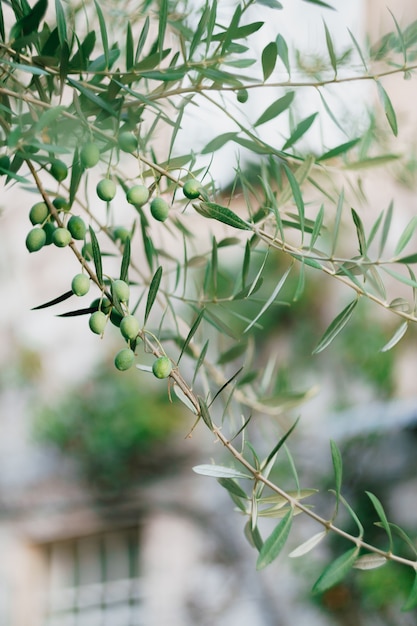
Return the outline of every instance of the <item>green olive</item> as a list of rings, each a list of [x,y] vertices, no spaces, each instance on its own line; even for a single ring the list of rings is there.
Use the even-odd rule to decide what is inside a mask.
[[[73,238],[77,240],[83,240],[85,237],[87,229],[86,225],[84,221],[81,217],[77,216],[71,216],[68,222],[67,227]]]
[[[93,333],[101,335],[104,332],[107,321],[107,316],[101,311],[97,311],[92,313],[89,319],[89,326]]]
[[[85,168],[91,168],[95,166],[99,162],[100,156],[100,152],[99,148],[96,144],[92,142],[88,142],[81,147],[80,154],[80,160],[82,164]]]
[[[150,207],[151,213],[154,218],[159,221],[164,222],[168,218],[169,212],[169,205],[162,197],[157,197],[152,200]]]
[[[111,282],[111,292],[119,301],[123,303],[128,301],[130,293],[129,285],[123,280],[118,279]]]
[[[67,166],[62,160],[56,160],[52,162],[49,172],[58,182],[62,182],[68,175],[68,170]]]
[[[45,244],[46,240],[46,235],[45,231],[41,228],[36,227],[30,230],[26,238],[26,247],[30,253],[40,250]]]
[[[48,208],[45,202],[39,202],[34,204],[30,210],[29,214],[29,218],[32,224],[34,225],[38,224],[42,224],[47,218],[49,214]]]
[[[116,184],[110,179],[106,178],[99,181],[97,185],[96,190],[98,196],[101,200],[109,202],[115,197],[116,193]]]
[[[152,367],[153,374],[158,378],[161,379],[167,378],[170,374],[172,370],[172,364],[169,358],[165,356],[163,356],[156,359],[153,364]]]
[[[138,144],[137,138],[130,131],[124,131],[119,134],[118,141],[119,148],[124,152],[131,153],[137,150]]]
[[[139,332],[140,326],[138,320],[132,315],[126,315],[121,321],[120,325],[120,329],[121,333],[125,339],[130,340],[135,340]]]
[[[85,274],[80,273],[75,275],[72,281],[71,286],[73,293],[78,296],[83,296],[89,292],[90,286],[90,281],[89,277]]]
[[[126,348],[121,350],[117,353],[115,357],[114,362],[116,368],[121,371],[125,371],[129,369],[133,365],[135,356],[133,350]]]
[[[56,247],[64,247],[68,245],[71,241],[72,237],[70,232],[67,228],[61,227],[57,227],[54,231],[52,235],[52,241]]]
[[[189,199],[195,199],[199,197],[201,192],[201,188],[202,188],[201,184],[198,180],[194,179],[190,179],[185,182],[183,188],[183,192],[185,196]]]
[[[149,197],[149,192],[148,188],[144,185],[136,185],[132,187],[127,191],[126,196],[127,201],[137,207],[141,207],[148,201]]]

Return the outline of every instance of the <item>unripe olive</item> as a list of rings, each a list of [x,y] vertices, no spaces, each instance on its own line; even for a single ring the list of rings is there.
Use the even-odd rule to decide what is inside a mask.
[[[149,193],[148,188],[144,185],[139,184],[132,187],[127,191],[126,196],[127,201],[137,207],[141,207],[148,201],[149,197]]]
[[[100,180],[96,187],[96,191],[99,198],[104,201],[111,201],[115,197],[116,193],[116,184],[110,179],[106,178],[101,180]]]
[[[159,221],[164,222],[167,218],[169,214],[169,205],[162,197],[157,197],[152,200],[150,207],[151,213],[154,218]]]
[[[93,257],[92,246],[91,242],[88,242],[84,244],[82,248],[81,253],[84,259],[89,260],[87,261],[92,260]]]
[[[130,153],[134,152],[138,148],[138,143],[137,139],[130,131],[124,131],[119,134],[118,140],[118,144],[120,149],[125,152]]]
[[[92,309],[96,309],[101,311],[107,315],[109,314],[112,308],[112,307],[111,303],[107,297],[102,297],[104,298],[97,298],[92,301],[90,305],[91,310]]]
[[[116,279],[111,284],[111,292],[119,301],[123,303],[128,301],[130,293],[129,285],[124,281],[120,279]]]
[[[194,179],[190,179],[185,182],[185,183],[183,187],[183,192],[185,196],[189,199],[195,199],[199,197],[201,192],[201,184],[198,180]]]
[[[71,241],[72,237],[70,232],[67,228],[61,227],[57,227],[54,231],[52,235],[52,242],[58,247],[64,247],[68,245]]]
[[[58,211],[67,211],[71,208],[67,199],[60,196],[57,196],[52,202],[55,207]]]
[[[112,308],[111,311],[110,316],[110,320],[113,325],[119,328],[122,320],[123,319],[123,315],[119,313],[119,312],[116,308]]]
[[[161,379],[167,378],[170,374],[172,370],[172,364],[169,358],[165,356],[163,356],[156,359],[153,364],[152,367],[153,374],[158,378]]]
[[[48,221],[43,225],[43,229],[46,235],[46,238],[45,245],[51,245],[53,242],[53,234],[56,229],[57,228],[53,222],[49,221]]]
[[[83,240],[85,237],[87,229],[86,225],[84,221],[81,217],[77,216],[71,216],[68,222],[67,227],[73,238],[77,240]]]
[[[91,168],[95,166],[99,162],[100,156],[100,152],[99,148],[96,143],[91,142],[87,142],[89,143],[84,144],[80,151],[80,160],[82,164],[85,168]]]
[[[34,225],[43,223],[47,218],[49,214],[48,208],[45,202],[39,202],[34,204],[30,210],[29,215],[30,222]]]
[[[236,95],[238,102],[243,103],[247,102],[249,95],[247,90],[245,89],[241,89],[237,91],[237,95]]]
[[[115,240],[119,240],[122,244],[126,242],[126,241],[130,236],[130,232],[127,228],[119,226],[120,227],[116,227],[113,231],[113,236]]]
[[[121,333],[125,339],[130,340],[135,340],[139,332],[140,326],[138,320],[132,315],[126,315],[121,321],[120,325],[120,329]]]
[[[107,321],[107,316],[101,311],[97,311],[92,313],[89,319],[89,326],[93,333],[101,335],[104,332]]]
[[[67,166],[63,161],[59,160],[56,160],[52,162],[49,172],[58,182],[62,182],[66,178],[68,174],[68,170]]]
[[[46,239],[46,235],[45,231],[41,228],[34,228],[29,231],[26,238],[26,247],[29,252],[34,252],[39,250],[45,245]]]
[[[115,357],[114,362],[116,368],[121,371],[125,371],[129,369],[133,364],[135,356],[133,350],[126,348],[121,350],[117,353]]]
[[[6,172],[10,170],[10,159],[8,155],[4,154],[0,156],[0,175],[4,175]]]
[[[89,277],[85,274],[80,273],[75,275],[72,281],[71,286],[73,293],[78,296],[83,296],[89,292],[90,286],[90,281]]]

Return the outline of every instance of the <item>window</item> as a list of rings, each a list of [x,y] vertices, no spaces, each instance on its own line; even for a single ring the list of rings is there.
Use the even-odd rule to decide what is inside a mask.
[[[110,532],[48,544],[45,548],[48,566],[48,578],[45,602],[46,612],[44,626],[138,626],[141,622],[141,600],[140,596],[141,584],[139,576],[138,557],[139,534],[138,528]]]

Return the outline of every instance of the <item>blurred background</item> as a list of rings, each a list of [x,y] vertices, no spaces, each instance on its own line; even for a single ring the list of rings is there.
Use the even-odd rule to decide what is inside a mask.
[[[55,316],[69,308],[63,302],[58,309],[30,310],[64,291],[79,267],[68,251],[64,264],[55,263],[48,254],[28,255],[24,245],[30,207],[36,200],[34,193],[11,186],[2,189],[0,266],[3,300],[0,310],[0,549],[0,626],[268,626],[313,625],[370,626],[417,624],[416,615],[399,613],[412,578],[407,570],[395,567],[355,573],[322,597],[310,597],[311,585],[329,559],[341,552],[337,539],[331,540],[312,559],[286,559],[289,550],[320,529],[298,518],[286,552],[264,572],[255,572],[256,555],[243,536],[244,518],[239,517],[226,493],[213,480],[193,474],[192,466],[215,457],[221,463],[222,453],[201,427],[187,438],[192,425],[189,414],[170,404],[165,386],[141,371],[117,372],[112,365],[117,336],[103,343],[89,331],[85,317],[64,319]],[[307,475],[312,487],[332,488],[329,438],[340,444],[345,464],[344,493],[357,512],[372,526],[373,514],[363,492],[369,490],[382,498],[388,510],[414,539],[417,534],[416,426],[417,420],[415,328],[393,351],[379,352],[395,331],[393,320],[364,305],[329,350],[314,357],[310,355],[321,333],[337,312],[344,294],[312,273],[305,296],[290,308],[272,309],[262,319],[263,330],[255,333],[260,352],[273,341],[281,358],[275,389],[290,397],[294,371],[300,388],[318,387],[317,393],[295,412],[302,417],[291,447],[303,482]],[[399,142],[411,156],[405,169],[386,172],[367,170],[360,181],[366,193],[369,224],[395,198],[394,240],[417,210],[417,160],[413,158],[417,122],[415,82],[396,76],[384,83],[396,110],[399,123]],[[333,13],[295,1],[267,25],[275,35],[280,27],[287,40],[302,53],[324,57],[322,17],[341,47],[348,46],[347,27],[363,40],[394,29],[391,14],[378,0],[356,0]],[[190,139],[204,146],[211,137],[208,122],[201,133],[201,117],[189,118],[178,148],[186,152]],[[363,111],[377,109],[374,92],[365,85],[354,87],[347,97],[354,98],[358,125]],[[413,0],[394,0],[388,5],[402,26],[417,19],[417,6]],[[226,188],[234,175],[224,166],[234,158],[227,150],[216,156],[213,172]],[[280,258],[270,258],[269,279],[273,284]],[[276,468],[277,479],[287,481],[290,472],[285,464]],[[256,115],[265,108],[265,101],[248,103]],[[343,107],[341,92],[334,104]],[[226,13],[236,5],[224,2]],[[371,540],[380,540],[377,527]],[[221,268],[225,277],[233,268]],[[260,436],[270,435],[267,426]]]

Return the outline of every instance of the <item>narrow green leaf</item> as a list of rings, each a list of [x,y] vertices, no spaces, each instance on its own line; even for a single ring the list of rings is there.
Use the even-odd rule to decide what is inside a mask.
[[[126,37],[126,58],[125,62],[127,72],[133,68],[135,62],[134,55],[134,48],[133,35],[130,20],[127,24]]]
[[[162,276],[163,270],[162,266],[159,266],[153,276],[150,284],[146,304],[144,320],[144,324],[146,324],[151,310],[157,296]]]
[[[317,354],[325,349],[335,338],[341,331],[349,321],[356,306],[358,302],[357,298],[349,303],[336,317],[331,323],[326,330],[315,349],[313,350],[313,354]]]
[[[302,235],[304,235],[305,213],[304,203],[300,187],[298,182],[291,170],[285,162],[283,165],[287,178],[289,182],[294,199],[297,207],[300,224],[300,228]]]
[[[249,224],[228,208],[211,202],[200,202],[202,203],[192,205],[196,211],[205,217],[219,221],[235,228],[245,230],[252,230],[251,225]]]
[[[353,566],[356,569],[365,570],[369,570],[379,568],[387,563],[387,559],[384,557],[374,553],[368,553],[358,558],[355,562]]]
[[[102,41],[103,51],[106,63],[106,68],[110,67],[109,66],[109,52],[108,37],[107,32],[106,21],[101,8],[97,0],[94,0],[94,2],[99,22],[101,37]]]
[[[26,37],[37,30],[46,12],[47,6],[47,0],[37,0],[32,9],[28,4],[28,12],[11,27],[10,34],[10,40],[13,41],[21,37]]]
[[[168,18],[169,2],[168,0],[160,0],[159,6],[158,17],[158,47],[160,55],[162,54]]]
[[[257,0],[257,4],[260,4],[269,8],[276,9],[283,9],[283,5],[277,0]]]
[[[344,189],[342,188],[338,201],[334,225],[332,231],[333,238],[332,243],[331,256],[333,256],[335,252],[337,243],[340,225],[341,219],[344,203]]]
[[[4,19],[2,5],[0,2],[0,38],[3,43],[5,40],[5,30]]]
[[[326,44],[331,64],[334,71],[336,77],[337,71],[337,61],[332,39],[331,35],[325,21],[323,21],[325,32]]]
[[[319,6],[333,10],[335,10],[334,7],[333,7],[327,3],[321,0],[304,0],[305,2],[309,2],[309,3],[318,5]]]
[[[300,418],[297,418],[293,425],[290,428],[277,443],[273,448],[261,465],[261,470],[264,471],[266,470],[271,462],[276,456],[281,447],[285,444],[286,441],[295,429],[298,424]]]
[[[195,381],[199,370],[203,365],[204,364],[204,360],[206,356],[209,344],[209,340],[207,340],[202,348],[195,366],[194,371],[193,379],[192,383],[194,384]]]
[[[268,299],[264,304],[261,309],[255,317],[247,326],[244,330],[243,333],[247,332],[256,324],[259,319],[263,314],[272,304],[276,298],[281,289],[285,283],[292,268],[292,265],[290,265],[276,286]]]
[[[336,517],[339,506],[341,490],[342,482],[343,470],[343,466],[342,459],[340,451],[335,442],[332,440],[330,441],[332,461],[335,479],[335,487],[336,503],[336,507],[334,517]]]
[[[258,552],[262,549],[263,543],[259,530],[257,526],[253,527],[251,519],[245,525],[244,530],[244,534],[250,545],[255,548]]]
[[[340,496],[340,500],[343,504],[349,513],[356,524],[358,528],[359,533],[359,537],[362,538],[364,534],[364,529],[362,524],[358,516],[347,501],[341,494]]]
[[[57,304],[66,300],[74,295],[74,293],[71,289],[70,291],[66,292],[60,296],[57,297],[47,302],[32,308],[30,309],[33,310],[39,310],[53,306]]]
[[[61,0],[55,0],[55,7],[56,23],[58,31],[59,42],[62,46],[65,41],[67,41],[67,19],[65,15],[64,9],[62,7]]]
[[[365,169],[373,167],[380,167],[386,165],[386,164],[398,159],[400,155],[394,154],[387,154],[380,156],[365,158],[355,162],[347,163],[344,167],[344,169],[353,170]]]
[[[394,254],[397,255],[401,253],[408,243],[413,235],[415,230],[417,226],[417,218],[415,215],[410,221],[404,230],[400,237],[395,249]]]
[[[265,82],[268,79],[272,73],[275,67],[277,59],[278,53],[277,43],[274,41],[266,45],[262,52],[262,55],[261,62],[262,60],[263,78]]]
[[[127,237],[124,243],[123,253],[121,267],[120,275],[120,279],[128,283],[128,271],[130,263],[131,249],[131,242],[130,237]]]
[[[366,72],[368,71],[368,68],[364,58],[364,56],[360,47],[357,41],[352,32],[348,29],[349,34],[356,49]]]
[[[69,203],[71,207],[73,203],[78,190],[79,185],[81,181],[82,173],[82,168],[80,162],[78,149],[76,148],[74,152],[71,171],[70,190],[69,195]]]
[[[366,239],[363,224],[361,219],[357,212],[352,208],[351,211],[352,216],[356,229],[357,236],[359,247],[359,251],[361,255],[366,255]]]
[[[338,583],[344,578],[353,566],[357,558],[357,556],[360,548],[354,547],[340,556],[328,566],[325,569],[317,580],[312,589],[313,593],[319,594],[324,592]]]
[[[327,535],[327,531],[321,531],[308,539],[290,553],[289,556],[291,558],[297,558],[306,554],[315,548]]]
[[[198,399],[199,407],[200,411],[200,415],[207,427],[212,431],[213,429],[213,424],[210,415],[209,410],[205,401],[199,396]],[[232,474],[230,470],[229,473],[216,474],[216,477],[246,477],[246,475],[240,475]],[[202,473],[201,471],[196,473]],[[209,476],[210,474],[205,473]],[[200,468],[203,466],[199,466]],[[226,470],[226,468],[223,469]]]
[[[276,39],[278,55],[281,59],[287,71],[289,76],[291,75],[289,59],[288,48],[287,44],[284,38],[279,34]]]
[[[206,56],[208,55],[210,46],[212,41],[213,32],[216,24],[217,18],[217,0],[213,0],[211,4],[211,8],[207,26],[206,49]]]
[[[188,58],[191,60],[196,49],[201,42],[203,34],[206,29],[209,20],[210,14],[210,7],[207,1],[206,2],[203,11],[196,29],[194,33],[193,38],[190,45],[189,56]]]
[[[237,132],[227,132],[217,137],[209,142],[202,150],[202,154],[206,154],[214,152],[221,148],[227,143],[232,140],[237,136]]]
[[[409,322],[405,320],[396,331],[390,340],[381,348],[380,352],[386,352],[390,350],[399,343],[399,342],[406,333],[408,329]]]
[[[413,264],[417,263],[417,253],[413,253],[415,254],[408,255],[404,257],[399,258],[395,260],[397,263],[408,264]]]
[[[408,597],[401,610],[405,612],[410,611],[416,608],[417,606],[417,572],[416,575]]]
[[[198,412],[195,406],[180,387],[176,384],[173,385],[174,392],[177,397],[183,404],[187,408],[194,414],[197,416]]]
[[[310,246],[310,250],[312,250],[319,236],[320,236],[323,223],[324,213],[324,205],[322,204],[316,218],[311,236]]]
[[[390,522],[390,527],[394,534],[396,534],[401,540],[405,542],[409,549],[417,556],[417,549],[415,543],[405,532],[402,528],[395,524],[391,523]],[[381,526],[380,522],[375,524],[377,526]]]
[[[382,526],[386,533],[388,537],[389,543],[389,551],[391,552],[393,548],[393,542],[391,530],[390,525],[388,522],[384,509],[381,503],[377,497],[373,493],[366,491],[367,495],[371,501],[380,520]]]
[[[293,516],[293,511],[291,508],[283,519],[279,523],[269,536],[265,541],[261,549],[257,560],[256,569],[260,570],[264,568],[277,558],[277,557],[284,546],[288,538],[291,529]]]
[[[147,16],[144,23],[141,33],[139,37],[135,53],[135,64],[138,63],[140,56],[142,53],[149,32],[150,20],[149,16]]]
[[[234,468],[227,467],[216,465],[205,464],[201,464],[192,468],[194,472],[198,474],[216,478],[243,479],[248,479],[252,480],[252,476]]]
[[[233,478],[219,478],[218,483],[229,492],[239,497],[247,500],[248,498],[247,494]]]
[[[255,127],[265,123],[277,117],[282,113],[289,108],[294,98],[295,92],[290,90],[287,94],[280,98],[270,105],[267,108],[254,124]]]
[[[384,221],[383,225],[381,238],[378,255],[381,257],[384,250],[389,233],[392,219],[393,211],[393,201],[391,201],[387,210]]]
[[[400,282],[404,284],[412,287],[417,290],[417,281],[411,278],[409,278],[400,274],[399,273],[392,270],[387,267],[382,266],[381,269],[388,274]]]
[[[67,81],[70,85],[76,89],[84,96],[94,104],[99,107],[100,110],[104,110],[112,116],[118,117],[118,113],[115,107],[112,106],[105,100],[100,96],[96,95],[91,89],[76,81],[71,78],[67,77]]]
[[[293,145],[307,132],[314,122],[318,114],[317,112],[302,120],[297,126],[282,148],[282,150],[286,150]]]
[[[384,108],[385,114],[394,136],[398,136],[398,129],[396,116],[395,111],[392,104],[390,99],[386,91],[383,87],[381,83],[377,81],[378,92],[382,104]]]
[[[360,137],[356,139],[352,140],[339,145],[332,149],[328,151],[319,157],[317,158],[317,162],[324,161],[346,153],[360,141]]]
[[[103,285],[102,260],[101,253],[98,241],[95,233],[92,227],[89,226],[90,237],[91,239],[93,260],[98,281],[100,285]]]
[[[178,364],[181,359],[197,330],[200,324],[204,317],[205,311],[204,306],[199,312],[190,329],[182,347],[180,355],[177,361]]]

